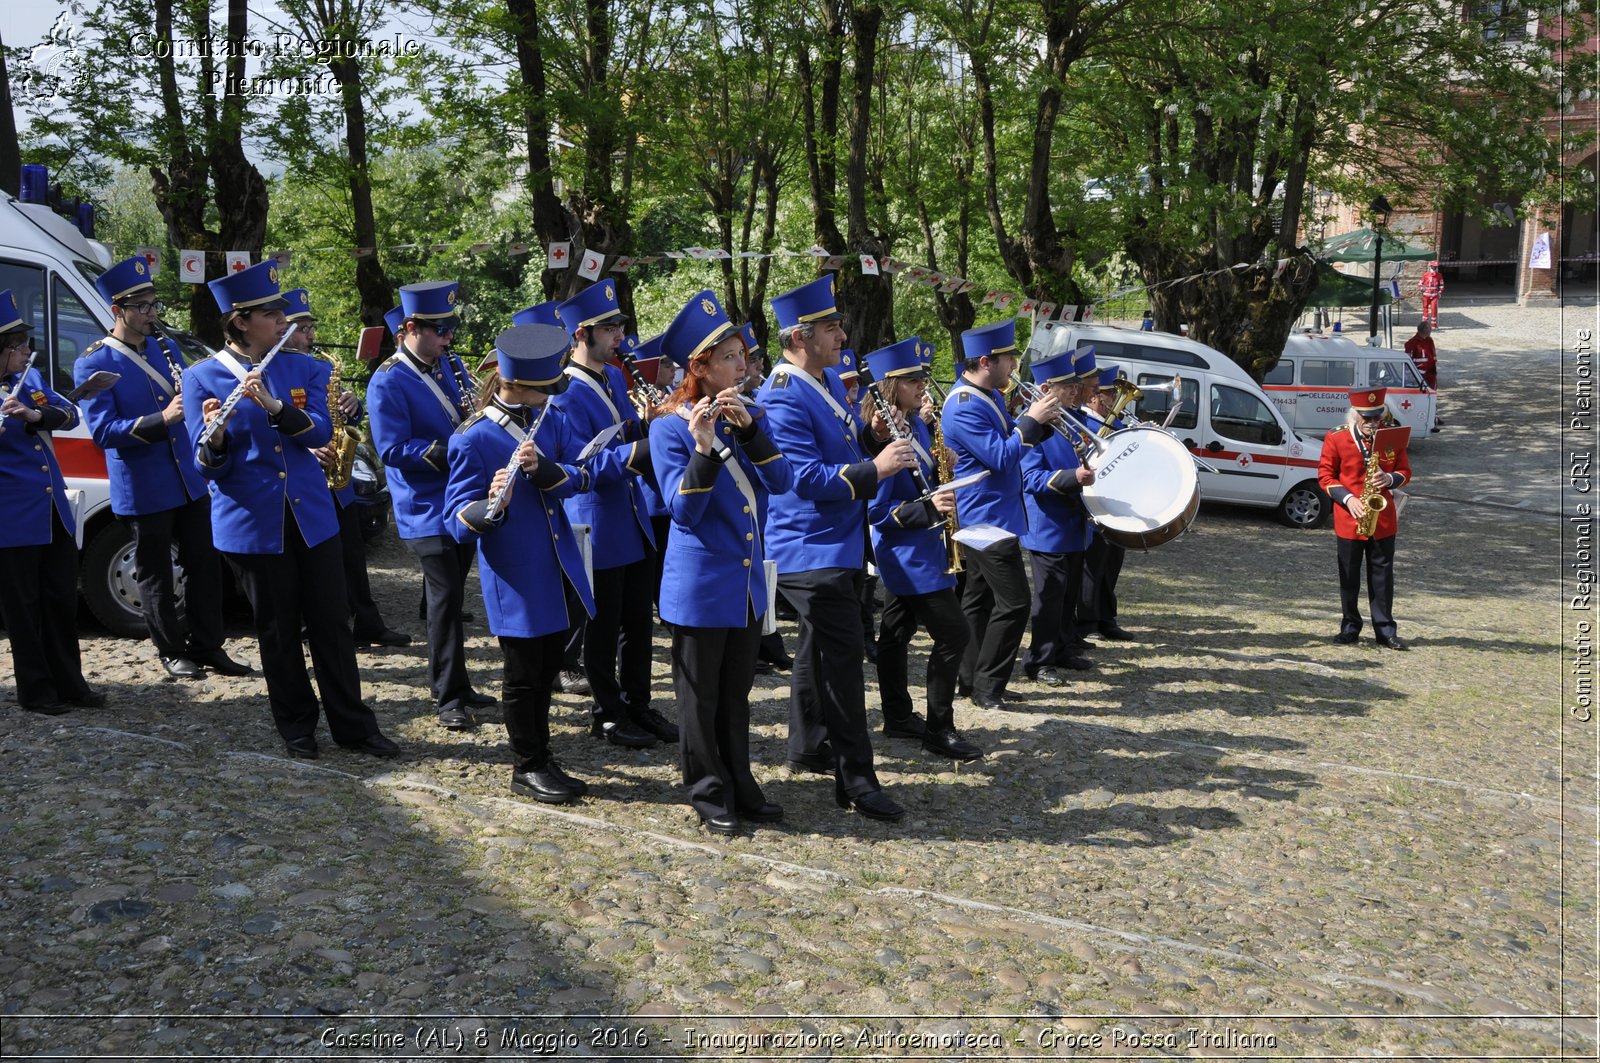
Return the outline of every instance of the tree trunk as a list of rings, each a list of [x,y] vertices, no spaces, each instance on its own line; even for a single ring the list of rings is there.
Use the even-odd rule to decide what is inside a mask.
[[[536,0],[505,0],[515,25],[515,46],[523,95],[524,125],[528,159],[528,188],[532,206],[535,233],[541,245],[538,255],[551,243],[569,241],[573,236],[568,216],[555,192],[550,145],[549,105]],[[541,275],[541,286],[545,299],[555,298],[565,271],[545,269]]]
[[[5,58],[3,41],[0,41],[0,190],[14,196],[20,195],[20,173],[21,159],[13,109],[13,100]]]
[[[855,3],[849,8],[852,58],[851,105],[846,173],[847,233],[843,252],[850,260],[839,274],[836,291],[840,306],[845,312],[851,346],[862,354],[893,342],[893,278],[887,274],[863,275],[855,257],[862,254],[885,258],[890,250],[886,235],[874,232],[867,210],[867,192],[872,183],[868,159],[872,116],[872,100],[877,74],[877,42],[884,11],[876,2]]]

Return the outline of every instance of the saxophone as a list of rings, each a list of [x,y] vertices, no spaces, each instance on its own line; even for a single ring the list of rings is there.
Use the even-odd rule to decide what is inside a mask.
[[[1361,537],[1373,537],[1381,512],[1388,507],[1388,502],[1375,482],[1377,474],[1381,472],[1376,444],[1374,442],[1366,462],[1365,471],[1365,485],[1361,500],[1364,510],[1363,514],[1357,523],[1357,535]]]
[[[932,439],[937,461],[937,478],[940,483],[946,483],[954,478],[954,454],[946,445],[942,428],[942,411],[933,418]],[[954,533],[961,528],[955,511],[948,515],[944,531],[944,541],[947,551],[947,574],[955,575],[963,571],[964,565]]]
[[[343,489],[351,480],[356,449],[362,438],[358,430],[346,424],[339,401],[342,395],[340,364],[337,359],[327,355],[320,355],[332,365],[328,384],[329,412],[332,434],[329,445],[333,452],[333,462],[325,469],[327,485],[333,490]]]

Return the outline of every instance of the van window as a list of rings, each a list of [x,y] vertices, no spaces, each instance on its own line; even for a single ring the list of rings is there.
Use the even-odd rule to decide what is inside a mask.
[[[73,380],[73,364],[88,346],[106,335],[105,330],[71,289],[58,277],[53,280],[54,303],[53,356],[55,371],[54,385],[58,391],[70,390]]]
[[[1123,360],[1141,361],[1209,369],[1209,362],[1192,352],[1136,343],[1111,340],[1086,340],[1079,344],[1077,350],[1092,342],[1095,352],[1096,363],[1103,368]]]
[[[1262,383],[1266,385],[1290,385],[1294,383],[1295,364],[1292,360],[1280,358],[1279,362],[1269,371],[1265,374]]]
[[[1228,385],[1212,384],[1210,393],[1212,427],[1220,435],[1240,442],[1265,445],[1277,445],[1283,441],[1283,430],[1265,403],[1249,392]]]
[[[35,345],[41,349],[45,339],[46,316],[44,312],[44,270],[38,267],[10,261],[0,261],[0,289],[11,289],[18,310],[23,321],[32,326]],[[49,369],[46,350],[35,364],[48,379]]]
[[[1397,361],[1383,361],[1375,360],[1369,363],[1367,385],[1377,387],[1400,387],[1405,386],[1406,375],[1402,364]]]
[[[1197,380],[1184,378],[1179,391],[1184,405],[1169,427],[1173,429],[1193,429],[1197,424],[1197,414],[1199,393]],[[1171,395],[1166,392],[1145,392],[1143,398],[1138,401],[1136,408],[1139,418],[1164,423],[1171,406]],[[1136,383],[1141,387],[1169,384],[1172,377],[1158,374],[1141,373]]]
[[[1301,362],[1301,384],[1308,386],[1338,387],[1348,389],[1355,387],[1355,361],[1349,360],[1315,359],[1307,358]]]

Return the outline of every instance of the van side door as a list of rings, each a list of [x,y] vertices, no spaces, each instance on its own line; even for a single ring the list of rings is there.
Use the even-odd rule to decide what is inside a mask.
[[[1201,470],[1200,478],[1205,498],[1259,505],[1275,505],[1282,494],[1286,472],[1285,445],[1288,432],[1269,404],[1252,392],[1230,384],[1208,380],[1206,415],[1202,420],[1200,447],[1194,451],[1218,470],[1214,475]]]

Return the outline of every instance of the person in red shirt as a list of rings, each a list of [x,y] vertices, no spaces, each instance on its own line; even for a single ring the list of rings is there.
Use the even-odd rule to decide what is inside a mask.
[[[1386,388],[1365,388],[1352,391],[1346,424],[1327,433],[1319,466],[1319,483],[1335,505],[1334,515],[1342,612],[1341,628],[1334,641],[1346,645],[1356,644],[1362,624],[1358,603],[1363,562],[1366,568],[1369,606],[1375,638],[1379,645],[1396,650],[1408,650],[1408,644],[1398,636],[1393,614],[1393,566],[1398,519],[1393,490],[1411,481],[1411,469],[1404,448],[1378,450],[1378,470],[1372,478],[1386,504],[1379,515],[1373,536],[1359,536],[1357,523],[1365,510],[1361,499],[1366,489],[1367,468],[1377,429],[1393,422],[1385,405]]]
[[[1414,363],[1428,388],[1437,393],[1437,354],[1429,323],[1425,319],[1418,324],[1416,334],[1405,342],[1404,350]],[[1437,416],[1437,396],[1436,400],[1436,413],[1434,431],[1438,431],[1443,423]]]
[[[1438,324],[1438,301],[1444,289],[1444,280],[1437,261],[1430,261],[1420,281],[1419,292],[1421,297],[1423,318],[1430,326],[1436,328]]]

